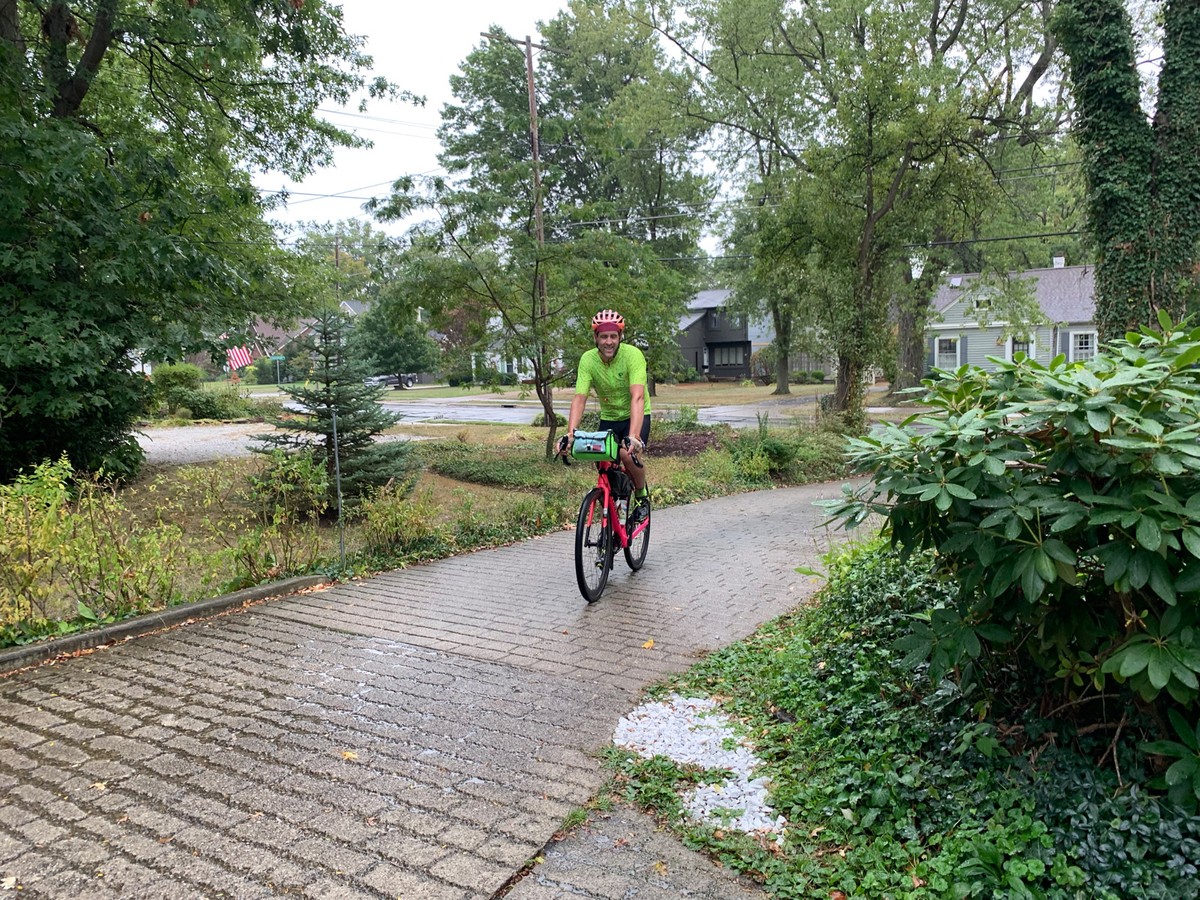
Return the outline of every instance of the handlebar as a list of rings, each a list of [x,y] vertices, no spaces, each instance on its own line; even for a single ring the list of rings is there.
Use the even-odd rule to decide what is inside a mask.
[[[627,435],[623,440],[623,444],[626,449],[630,451],[630,457],[634,464],[639,468],[643,468],[643,465],[637,455],[630,450],[632,441]]]
[[[558,441],[558,454],[561,459],[564,466],[570,466],[569,453],[566,452],[569,441],[569,436],[565,435]],[[639,468],[645,468],[637,455],[630,450],[630,457],[634,464]],[[631,446],[631,441],[629,437],[626,437],[621,441],[625,449],[629,450]]]

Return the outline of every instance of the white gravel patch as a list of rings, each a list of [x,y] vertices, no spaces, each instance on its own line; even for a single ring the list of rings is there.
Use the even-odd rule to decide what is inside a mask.
[[[750,833],[782,833],[786,825],[785,819],[774,811],[767,802],[768,782],[765,778],[755,778],[752,773],[762,764],[753,751],[732,729],[728,718],[719,711],[719,705],[711,699],[687,698],[673,693],[666,701],[644,704],[621,719],[614,730],[613,743],[646,758],[662,755],[680,764],[692,764],[711,770],[731,770],[734,776],[720,784],[702,785],[685,793],[680,799],[694,819]]]

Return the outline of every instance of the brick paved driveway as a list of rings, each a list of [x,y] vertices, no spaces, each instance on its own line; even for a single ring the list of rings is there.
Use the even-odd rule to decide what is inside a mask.
[[[19,885],[25,897],[154,898],[301,896],[315,898],[397,897],[436,900],[490,898],[538,854],[569,812],[589,800],[603,780],[594,752],[606,744],[617,718],[636,704],[641,688],[791,607],[815,587],[793,567],[816,562],[828,543],[812,500],[838,493],[833,485],[745,494],[656,512],[647,566],[632,576],[620,557],[604,598],[589,607],[575,591],[569,532],[264,604],[0,679],[0,884]]]

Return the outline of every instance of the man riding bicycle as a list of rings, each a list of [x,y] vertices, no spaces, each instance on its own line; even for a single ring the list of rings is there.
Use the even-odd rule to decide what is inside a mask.
[[[566,434],[559,444],[559,454],[565,456],[583,415],[589,391],[594,390],[600,402],[600,431],[612,430],[619,442],[621,459],[635,486],[635,504],[631,520],[634,525],[645,519],[649,511],[646,470],[632,463],[631,454],[641,454],[650,434],[650,401],[646,395],[647,369],[644,355],[638,348],[622,342],[625,325],[623,317],[614,310],[605,309],[593,316],[592,325],[596,347],[583,353],[579,363],[575,394],[570,409]]]

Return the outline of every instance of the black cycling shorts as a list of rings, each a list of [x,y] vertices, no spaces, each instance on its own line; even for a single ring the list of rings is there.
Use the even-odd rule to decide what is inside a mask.
[[[599,425],[599,431],[612,430],[619,442],[629,436],[630,419],[620,420],[607,420],[601,419]],[[650,415],[643,415],[640,438],[644,446],[648,444],[651,426]]]

